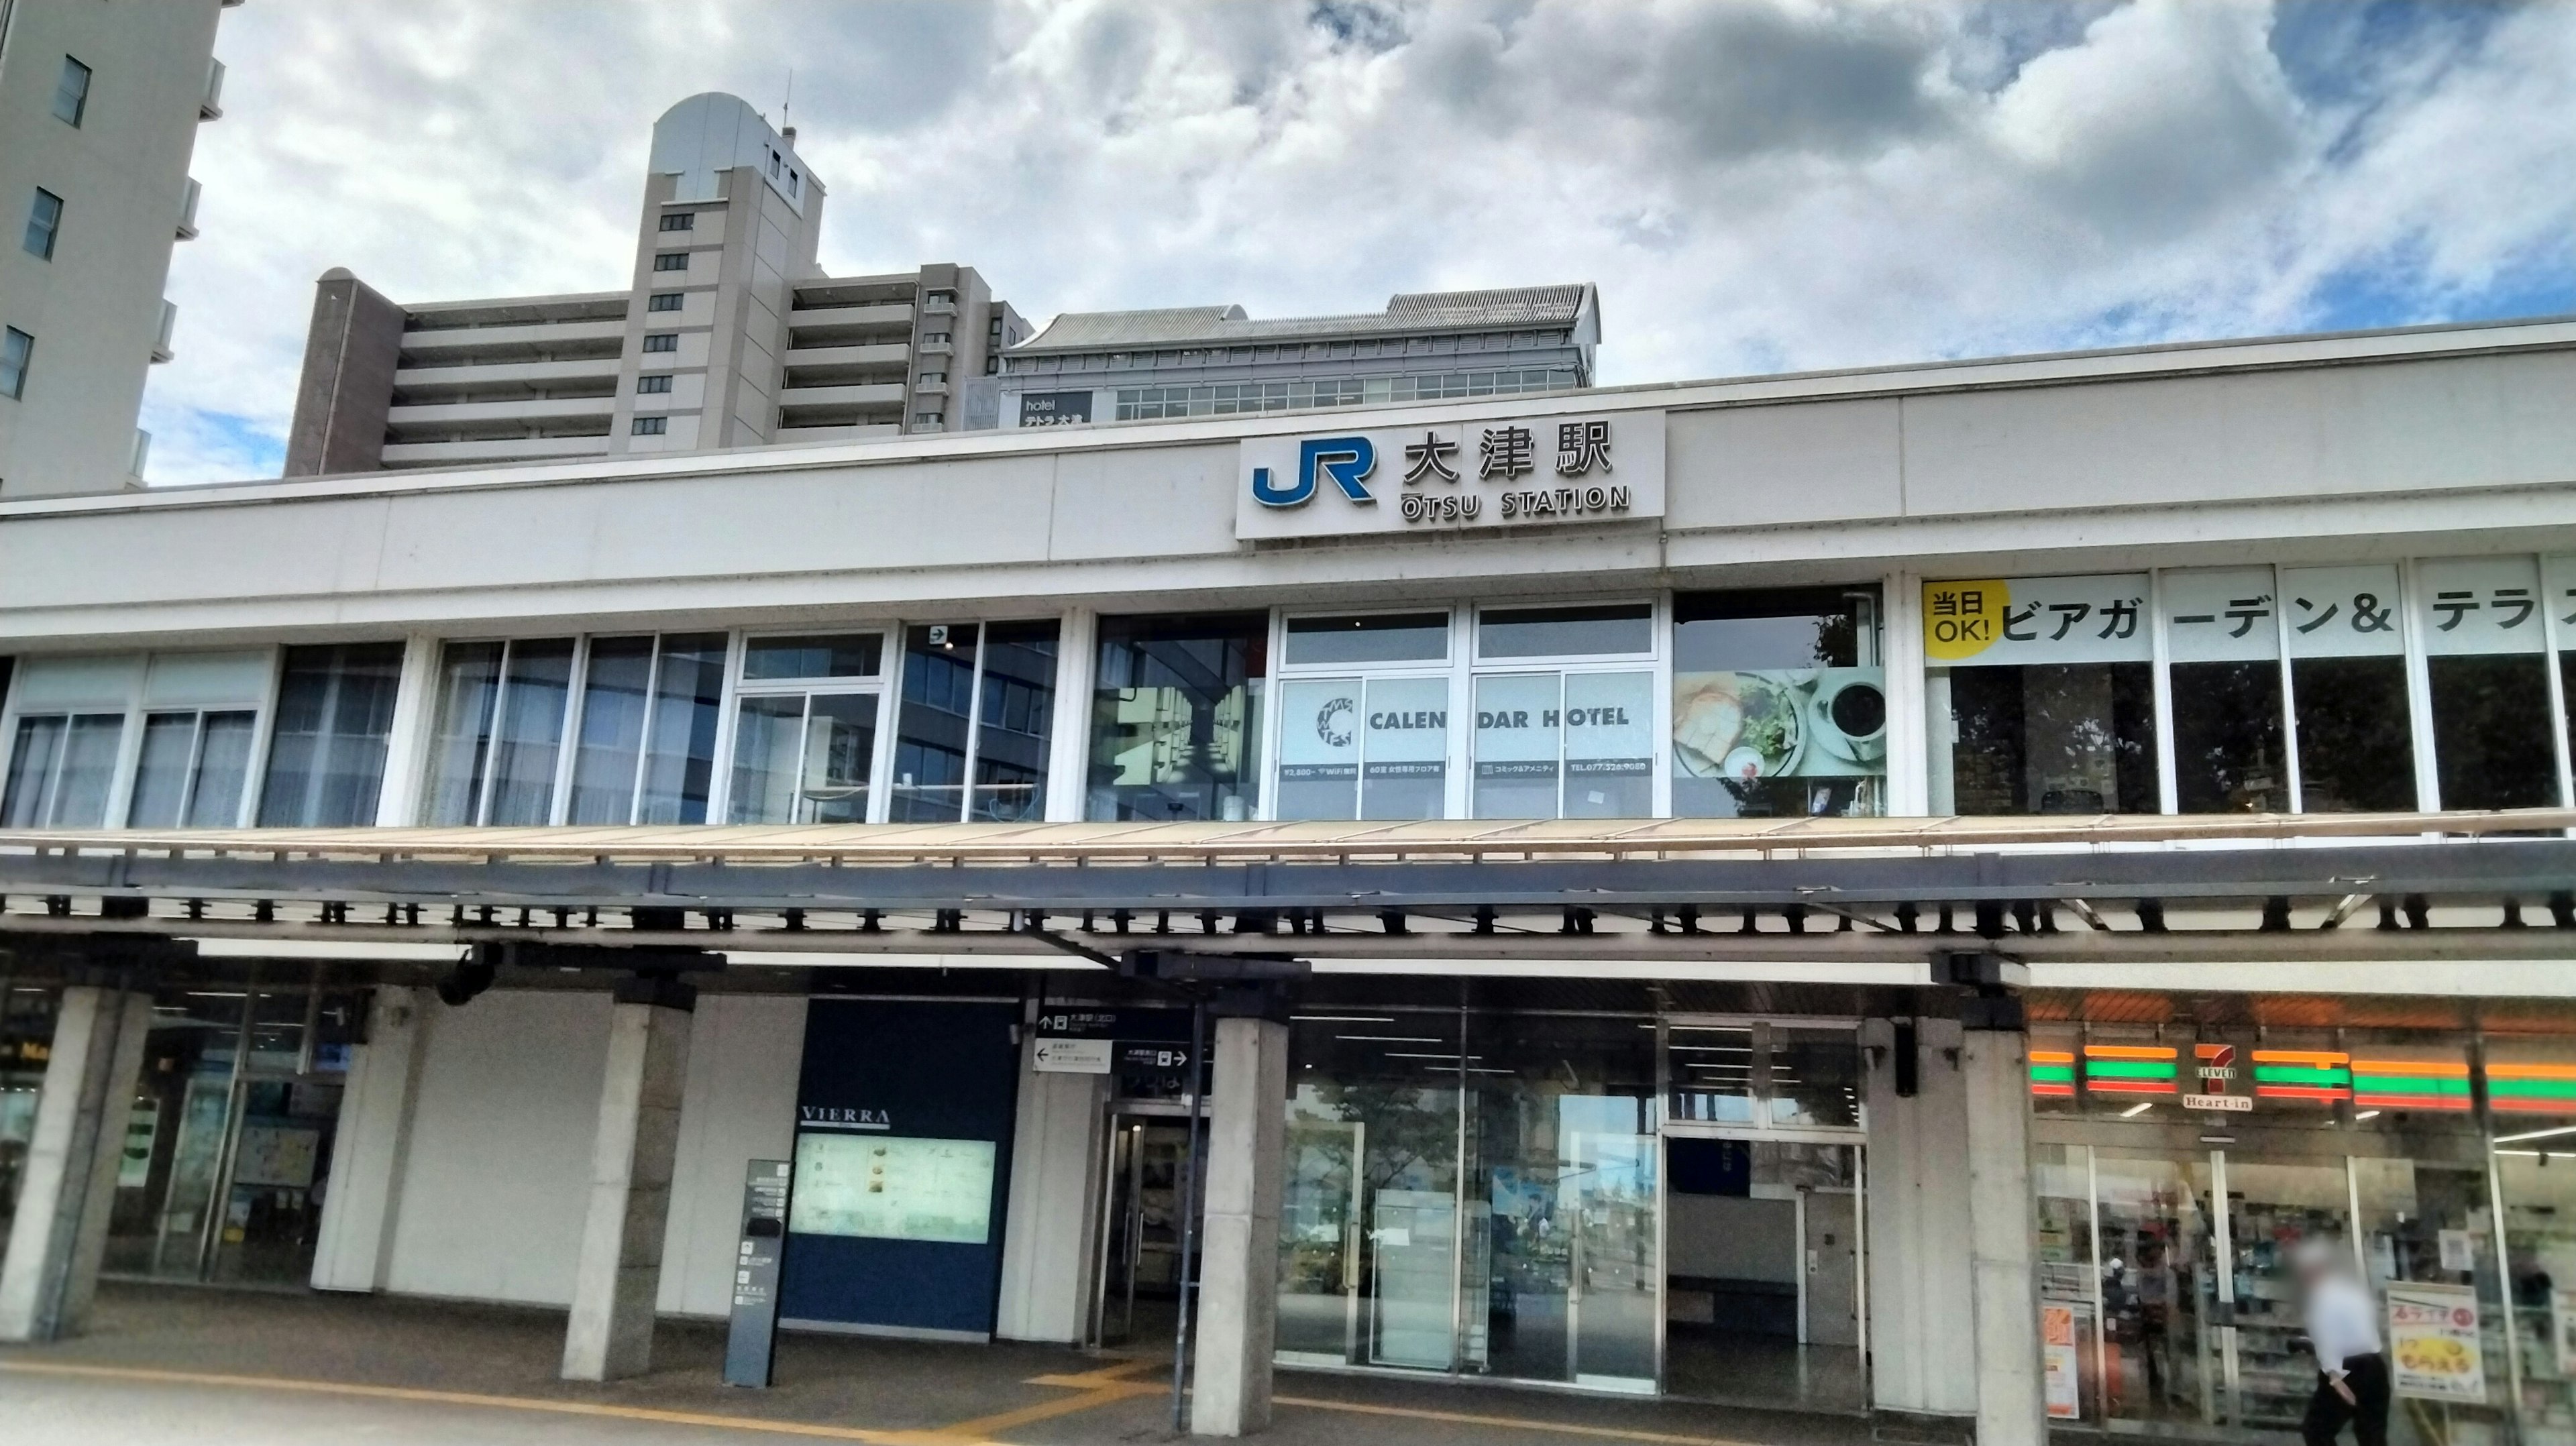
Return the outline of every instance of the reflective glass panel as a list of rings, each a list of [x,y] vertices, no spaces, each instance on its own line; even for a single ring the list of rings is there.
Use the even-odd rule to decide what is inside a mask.
[[[808,678],[873,677],[880,671],[883,640],[880,634],[869,633],[850,635],[752,638],[746,641],[743,677],[750,681]]]
[[[1923,592],[1933,813],[1972,815],[2138,813],[2158,811],[2152,668],[2153,635],[2145,617],[2152,586],[2144,573],[1926,583]]]
[[[969,623],[918,625],[906,629],[902,668],[902,694],[893,763],[890,818],[894,821],[957,822],[962,814],[978,654],[979,624]]]
[[[1445,677],[1424,678],[1374,678],[1366,681],[1363,717],[1360,816],[1363,820],[1441,818],[1446,809],[1446,770],[1450,681]]]
[[[1488,659],[1528,657],[1584,657],[1653,652],[1652,608],[1641,603],[1541,608],[1490,608],[1479,611],[1477,626],[1478,657]]]
[[[2185,813],[2288,811],[2289,807],[2281,687],[2279,623],[2271,568],[2169,572],[2159,581],[2167,629],[2178,809]]]
[[[1568,673],[1564,681],[1565,727],[1565,785],[1563,815],[1570,818],[1645,818],[1653,814],[1653,674],[1639,673]]]
[[[1667,1030],[1670,1061],[1670,1108],[1674,1120],[1751,1125],[1754,1119],[1754,1033],[1749,1026],[1672,1026]]]
[[[239,825],[258,716],[250,710],[237,710],[201,714],[201,736],[184,821],[187,827],[230,827]]]
[[[159,713],[147,714],[129,807],[128,826],[139,828],[165,828],[177,825],[185,804],[190,765],[197,745],[198,715],[192,713]]]
[[[1472,812],[1478,818],[1549,819],[1559,815],[1564,680],[1556,673],[1485,676],[1474,680],[1476,702]]]
[[[1361,685],[1358,679],[1292,679],[1281,684],[1281,735],[1275,815],[1279,820],[1349,820],[1355,818],[1360,767]]]
[[[480,823],[489,757],[492,722],[499,698],[501,673],[506,645],[499,642],[449,643],[442,652],[438,708],[433,730],[422,812],[423,822],[437,826]]]
[[[2442,808],[2477,809],[2550,806],[2560,802],[2536,560],[2527,556],[2429,561],[2418,564],[2419,631],[2425,645],[2434,753]]]
[[[636,821],[646,824],[691,824],[707,822],[729,641],[721,634],[665,636],[662,640]]]
[[[632,822],[637,768],[646,729],[655,650],[654,638],[593,638],[585,665],[567,821],[573,824],[623,825]]]
[[[1447,657],[1450,620],[1446,611],[1337,617],[1291,617],[1286,624],[1286,662],[1293,665],[1336,665],[1379,662],[1438,661]]]
[[[2398,569],[2392,564],[2282,570],[2279,577],[2291,660],[2291,688],[2301,779],[2300,808],[2310,812],[2407,810],[2416,807],[2413,727],[2409,709]]]
[[[120,714],[75,714],[71,719],[48,816],[42,821],[48,826],[70,828],[104,828],[125,718]]]
[[[1886,760],[1886,699],[1879,647],[1876,587],[1759,590],[1676,595],[1672,741],[1674,814],[1686,817],[1784,816],[1883,813]]]
[[[59,715],[19,718],[11,752],[9,774],[5,796],[0,798],[0,825],[15,828],[39,827],[45,820],[49,798],[68,728],[68,717]]]
[[[1051,620],[986,624],[979,687],[975,757],[967,815],[970,821],[1027,821],[1045,818],[1059,626]]]
[[[815,695],[806,727],[804,761],[797,822],[858,823],[866,822],[868,780],[873,757],[877,698],[871,694]]]
[[[1278,1349],[1289,1358],[1446,1370],[1453,1363],[1459,1228],[1457,1200],[1461,1065],[1458,1016],[1452,1012],[1338,1012],[1297,1018],[1291,1025],[1288,1137],[1298,1144],[1283,1197]],[[1342,1174],[1356,1160],[1355,1182]]]
[[[1253,813],[1258,789],[1262,693],[1269,622],[1263,613],[1159,618],[1101,618],[1092,708],[1086,813],[1094,821],[1130,819],[1245,819]]]
[[[277,713],[258,810],[258,824],[268,827],[329,827],[375,823],[403,654],[400,642],[289,648],[285,650]]]
[[[797,795],[803,749],[805,697],[801,695],[746,697],[739,701],[736,724],[736,750],[729,804],[729,823],[789,823],[798,821]]]
[[[551,822],[555,780],[569,702],[574,645],[571,639],[516,641],[510,645],[493,752],[493,779],[486,821],[495,826],[545,825]]]

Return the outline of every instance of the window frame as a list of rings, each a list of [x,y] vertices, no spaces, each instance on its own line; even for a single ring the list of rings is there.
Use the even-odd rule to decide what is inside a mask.
[[[672,637],[723,636],[725,657],[708,791],[708,823],[721,819],[729,765],[730,719],[743,648],[738,630],[641,629],[573,633],[566,698],[546,812],[546,827],[568,826],[579,762],[593,648],[598,641],[649,638],[654,646],[644,690],[646,712],[628,792],[628,825],[636,824],[644,805],[644,782],[655,752],[655,711]],[[500,644],[504,649],[496,677],[491,730],[483,745],[488,749],[497,741],[499,722],[507,706],[510,650],[522,644],[561,641],[568,635],[559,632],[504,636],[439,637],[417,701],[422,741],[412,769],[409,821],[416,826],[491,827],[485,822],[433,825],[428,820],[446,651],[451,647]],[[475,795],[474,818],[488,819],[497,773],[487,764]]]
[[[656,414],[632,416],[630,430],[630,436],[668,436],[667,414]]]
[[[657,233],[693,232],[697,211],[689,210],[665,210],[658,218]]]
[[[22,250],[48,263],[54,258],[66,208],[64,198],[42,186],[36,186],[22,242]],[[38,219],[49,201],[52,207],[51,215],[45,218],[43,228],[43,249],[38,250],[34,244],[38,231]]]
[[[250,712],[253,716],[239,799],[230,828],[252,827],[264,787],[284,652],[280,646],[254,648],[139,650],[18,655],[10,673],[8,695],[0,704],[0,806],[5,806],[6,782],[14,765],[20,721],[29,718],[72,717],[118,716],[120,727],[99,827],[120,832],[129,828],[147,721],[157,715],[194,714],[199,737],[192,743],[191,765],[195,764],[207,713]],[[256,658],[257,682],[239,690],[196,698],[153,698],[153,665],[162,659]],[[50,658],[108,660],[120,666],[125,674],[116,686],[65,701],[31,705],[27,695],[28,665]],[[59,795],[59,773],[49,791]],[[194,775],[189,780],[188,796],[193,799]]]
[[[1056,769],[1058,731],[1067,726],[1062,689],[1067,633],[1061,613],[948,620],[944,622],[908,619],[889,629],[886,673],[889,708],[885,732],[899,736],[905,702],[902,670],[906,659],[905,640],[913,626],[971,626],[975,631],[975,661],[969,684],[969,708],[965,718],[966,745],[961,760],[961,785],[957,823],[972,823],[976,791],[976,766],[983,756],[984,707],[990,631],[995,625],[1050,624],[1056,629],[1056,672],[1048,681],[1050,700],[1040,819],[1052,808],[1059,784]],[[891,821],[893,790],[901,785],[891,777],[901,739],[892,735],[884,748],[888,777],[881,809],[873,785],[871,791],[871,822]],[[1088,743],[1089,697],[1086,692],[1081,734]]]
[[[635,395],[669,395],[672,391],[673,373],[660,372],[656,373],[641,373],[636,377]]]
[[[16,327],[0,328],[0,398],[23,401],[26,383],[32,372],[32,355],[35,339],[32,334]]]
[[[687,251],[656,251],[652,271],[657,274],[686,273],[689,267],[691,253]]]
[[[1579,599],[1494,597],[1418,604],[1336,608],[1291,607],[1273,608],[1268,702],[1265,710],[1259,820],[1276,821],[1289,688],[1298,681],[1351,678],[1363,684],[1380,679],[1443,677],[1448,680],[1443,820],[1473,820],[1474,715],[1477,680],[1488,676],[1646,673],[1649,689],[1650,818],[1670,815],[1671,593],[1662,591]],[[1579,606],[1637,606],[1647,606],[1648,652],[1477,661],[1478,619],[1484,610]],[[1420,660],[1353,663],[1292,663],[1287,651],[1292,619],[1392,616],[1443,612],[1449,619],[1445,656],[1439,661]],[[1559,727],[1559,817],[1563,817],[1564,741]],[[1361,810],[1355,791],[1354,815]]]
[[[76,129],[84,127],[86,108],[94,88],[95,70],[67,52],[63,58],[64,64],[58,74],[56,87],[50,110],[54,118]],[[76,74],[79,82],[76,95],[68,83]],[[65,116],[63,109],[66,96],[70,97],[71,113]]]
[[[733,824],[734,792],[741,704],[754,697],[798,697],[805,700],[800,729],[812,727],[813,697],[871,694],[877,697],[876,730],[869,762],[865,823],[885,823],[891,802],[883,780],[890,776],[902,624],[898,621],[847,622],[820,622],[801,628],[765,628],[734,631],[726,676],[725,698],[716,741],[716,779],[711,790],[709,820]],[[879,641],[879,668],[869,677],[750,679],[744,676],[750,648],[767,639],[819,636],[875,636]]]
[[[647,314],[672,313],[680,312],[684,308],[686,294],[682,292],[648,292],[647,303]]]
[[[643,334],[639,354],[668,354],[678,352],[678,332],[648,332]]]

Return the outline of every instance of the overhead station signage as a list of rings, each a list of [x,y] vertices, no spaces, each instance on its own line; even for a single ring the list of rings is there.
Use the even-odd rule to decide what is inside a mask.
[[[1487,421],[1245,439],[1239,446],[1237,537],[1248,540],[1382,534],[1417,535],[1661,519],[1665,509],[1664,415],[1658,411],[1571,417],[1511,417]]]

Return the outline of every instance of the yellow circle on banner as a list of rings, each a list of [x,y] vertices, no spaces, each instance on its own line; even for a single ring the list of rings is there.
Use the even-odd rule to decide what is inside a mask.
[[[1923,586],[1924,641],[1927,654],[1931,659],[1955,661],[1973,657],[1989,648],[2001,635],[2003,616],[2010,600],[2008,583],[2002,579],[1927,582]]]

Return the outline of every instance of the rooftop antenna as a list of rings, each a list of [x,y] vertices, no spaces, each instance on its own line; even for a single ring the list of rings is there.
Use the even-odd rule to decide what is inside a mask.
[[[796,132],[791,119],[794,69],[790,67],[787,73],[786,87],[781,110],[781,137],[792,147],[796,138]]]

